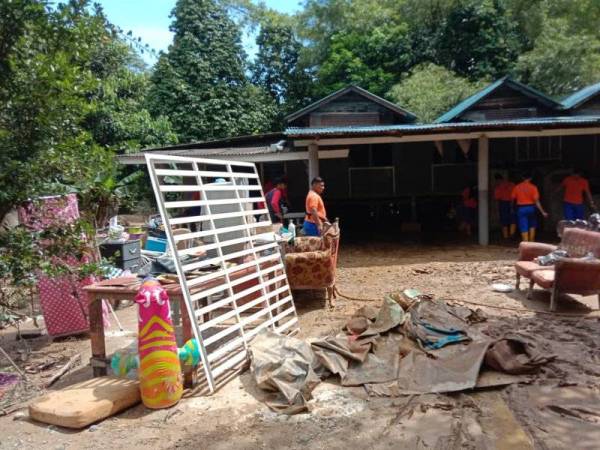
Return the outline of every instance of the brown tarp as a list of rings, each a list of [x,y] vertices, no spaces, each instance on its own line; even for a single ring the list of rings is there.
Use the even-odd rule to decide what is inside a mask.
[[[389,298],[384,301],[374,322],[359,336],[342,333],[306,342],[293,337],[281,336],[265,330],[258,334],[250,347],[251,370],[258,385],[262,389],[276,393],[267,405],[281,412],[291,414],[305,411],[313,389],[323,379],[333,374],[339,376],[343,386],[364,386],[371,395],[392,396],[463,391],[478,386],[504,385],[524,380],[523,378],[506,374],[511,367],[510,374],[529,373],[552,358],[536,353],[533,341],[525,336],[510,335],[498,341],[493,341],[468,327],[465,311],[455,312],[453,308],[439,302],[432,302],[421,310],[421,318],[425,317],[437,326],[459,331],[465,341],[447,345],[440,349],[425,351],[413,340],[401,333],[414,336],[414,326],[408,331],[400,326],[416,323],[404,319],[408,317],[397,303]],[[484,378],[480,375],[489,346],[497,344],[499,349],[490,357],[494,368],[502,368],[504,373],[486,371]],[[422,339],[431,337],[421,333]]]

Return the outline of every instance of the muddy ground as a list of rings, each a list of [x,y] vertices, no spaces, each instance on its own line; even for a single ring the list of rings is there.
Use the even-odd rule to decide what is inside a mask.
[[[301,323],[301,337],[317,336],[339,327],[358,309],[369,302],[355,299],[377,300],[387,292],[415,288],[440,298],[456,301],[466,301],[514,309],[495,309],[483,306],[491,333],[499,335],[506,331],[519,331],[537,338],[542,348],[557,355],[557,360],[545,367],[533,383],[448,395],[428,395],[394,398],[369,398],[363,388],[343,388],[333,381],[322,383],[315,389],[310,413],[293,416],[278,415],[264,406],[265,395],[256,388],[249,373],[242,374],[212,396],[186,398],[171,410],[151,411],[140,405],[87,429],[76,432],[30,421],[19,411],[0,418],[0,448],[89,449],[150,448],[233,449],[276,448],[372,449],[395,448],[426,449],[492,448],[507,449],[574,449],[597,448],[600,437],[600,317],[596,298],[566,297],[561,299],[559,312],[587,316],[575,317],[523,312],[523,308],[547,312],[549,293],[538,290],[532,300],[526,300],[524,292],[504,294],[491,292],[491,282],[514,282],[512,263],[516,257],[516,249],[509,247],[494,246],[484,249],[474,246],[425,246],[380,243],[369,245],[344,245],[341,251],[338,276],[340,292],[354,300],[339,298],[334,309],[328,310],[319,296],[304,296],[296,301]],[[13,332],[5,330],[0,333],[0,343],[24,367],[35,367],[56,360],[56,364],[29,375],[33,386],[40,386],[69,358],[79,353],[84,364],[52,387],[57,388],[91,377],[89,340],[84,337],[50,341],[47,337],[16,341]],[[123,347],[135,339],[134,333],[112,333],[107,338],[108,351]],[[135,309],[127,308],[117,312],[126,328],[135,332]],[[35,394],[34,390],[20,389],[20,395]],[[0,371],[7,363],[0,357]]]

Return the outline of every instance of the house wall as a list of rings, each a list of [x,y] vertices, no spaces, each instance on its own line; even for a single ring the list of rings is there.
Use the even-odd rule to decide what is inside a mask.
[[[423,229],[434,231],[451,228],[446,214],[460,202],[460,193],[466,185],[476,183],[477,167],[477,141],[473,140],[466,156],[455,141],[444,141],[441,156],[433,142],[425,142],[351,146],[348,159],[320,160],[321,175],[325,178],[327,187],[325,198],[332,215],[341,217],[348,227],[399,227],[402,222],[410,221],[415,214]],[[519,174],[525,170],[534,172],[534,181],[540,189],[543,203],[551,212],[552,220],[548,220],[543,226],[550,231],[562,217],[562,196],[553,191],[572,167],[586,168],[594,191],[600,193],[600,174],[598,156],[600,149],[600,135],[590,136],[570,136],[551,138],[507,138],[490,140],[490,197],[493,196],[494,174],[500,173],[517,181]],[[395,181],[395,195],[352,195],[348,188],[350,180],[348,175],[351,169],[372,168],[393,166]],[[491,197],[490,202],[491,229],[498,229],[497,207]],[[359,170],[362,176],[368,177],[377,176],[367,170]],[[560,147],[560,152],[550,152],[549,147]],[[388,159],[378,155],[382,150],[389,155]],[[528,146],[529,150],[519,152],[519,147]]]
[[[536,117],[547,117],[556,115],[556,113],[538,101],[509,86],[504,85],[485,98],[481,100],[474,106],[461,115],[456,121],[471,121],[494,120]]]

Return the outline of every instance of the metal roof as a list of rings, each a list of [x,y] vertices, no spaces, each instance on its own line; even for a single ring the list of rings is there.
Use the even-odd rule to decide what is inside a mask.
[[[514,89],[519,91],[525,95],[529,96],[552,108],[562,108],[561,104],[539,91],[531,87],[512,79],[508,75],[494,82],[478,92],[469,97],[435,120],[434,123],[440,123],[449,122],[459,116],[466,111],[502,86],[507,85]]]
[[[289,137],[316,137],[324,135],[370,135],[399,133],[404,134],[424,134],[428,132],[436,132],[448,130],[476,130],[488,128],[494,129],[503,128],[519,128],[568,125],[579,125],[600,124],[600,116],[565,116],[563,117],[529,118],[493,121],[440,123],[428,124],[410,124],[367,126],[333,127],[298,128],[292,127],[285,130],[285,134]]]
[[[316,109],[321,106],[330,102],[350,92],[354,92],[392,111],[405,117],[410,122],[416,120],[416,116],[412,113],[387,100],[380,97],[356,85],[350,85],[335,92],[285,117],[286,122],[291,121]]]
[[[146,153],[159,153],[167,155],[178,155],[194,157],[229,157],[255,155],[263,155],[282,152],[282,148],[275,145],[268,146],[246,147],[233,148],[235,147],[206,149],[198,148],[171,148],[147,150],[141,152],[119,155],[116,158],[121,162],[143,161]]]
[[[571,109],[576,107],[580,105],[596,95],[600,94],[600,82],[595,84],[588,86],[574,93],[562,101],[562,105],[567,109]]]

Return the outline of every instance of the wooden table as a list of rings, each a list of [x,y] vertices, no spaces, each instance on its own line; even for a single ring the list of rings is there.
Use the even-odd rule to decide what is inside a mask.
[[[143,281],[136,277],[120,277],[95,283],[84,288],[88,296],[90,331],[92,354],[90,362],[93,370],[94,377],[105,376],[110,363],[106,357],[106,348],[102,310],[102,299],[111,300],[129,300],[133,301]],[[162,285],[167,291],[175,313],[174,318],[176,322],[181,321],[182,335],[184,342],[193,337],[192,327],[182,291],[178,283]],[[186,373],[186,384],[193,383],[193,373]]]
[[[136,277],[120,277],[95,283],[84,288],[88,295],[90,331],[92,354],[90,362],[93,370],[94,377],[105,376],[110,362],[106,356],[106,349],[103,318],[102,313],[102,299],[113,300],[129,300],[133,301],[143,281]],[[188,309],[179,283],[162,284],[167,291],[173,308],[174,325],[181,325],[181,333],[183,342],[178,342],[179,346],[194,337]],[[193,294],[223,284],[225,277],[219,277],[193,287],[189,292]],[[186,387],[192,387],[195,383],[196,370],[191,369],[183,371]],[[229,273],[230,280],[235,280],[252,273],[256,270],[252,267]],[[259,279],[253,279],[234,286],[234,292],[240,292],[257,284]],[[268,267],[271,263],[261,264],[261,269]],[[204,317],[205,322],[210,318]]]

